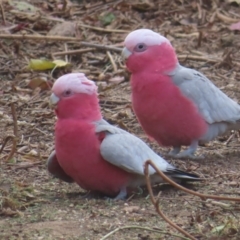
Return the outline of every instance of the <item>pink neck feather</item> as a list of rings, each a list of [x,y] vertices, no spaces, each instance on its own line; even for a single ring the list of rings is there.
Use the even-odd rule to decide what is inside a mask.
[[[60,119],[64,119],[68,118],[75,119],[91,121],[96,121],[101,119],[102,117],[98,101],[96,94],[89,95],[87,94],[76,94],[72,97],[66,98],[60,100],[57,107],[56,112],[57,117]]]

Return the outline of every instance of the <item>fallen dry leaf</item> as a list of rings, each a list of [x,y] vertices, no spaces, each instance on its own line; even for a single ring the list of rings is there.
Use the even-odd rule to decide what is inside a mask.
[[[127,213],[131,213],[135,212],[135,213],[140,211],[140,207],[138,206],[127,206],[126,208],[125,206],[123,210]]]
[[[52,36],[60,36],[73,37],[75,36],[76,28],[76,24],[75,22],[71,22],[67,21],[65,22],[64,22],[57,24],[49,31],[47,35]]]
[[[49,86],[47,78],[43,77],[36,77],[38,78],[34,78],[29,81],[28,86],[29,87],[32,89],[35,89],[39,87],[42,91],[43,90],[49,89]]]

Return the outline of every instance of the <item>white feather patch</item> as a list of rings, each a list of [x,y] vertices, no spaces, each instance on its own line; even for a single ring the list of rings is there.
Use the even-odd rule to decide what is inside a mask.
[[[57,79],[52,88],[53,92],[57,91],[56,92],[58,93],[63,92],[63,91],[68,89],[73,91],[74,92],[79,93],[83,93],[91,95],[97,92],[97,87],[94,82],[90,80],[82,73],[68,73],[70,74],[66,74]]]

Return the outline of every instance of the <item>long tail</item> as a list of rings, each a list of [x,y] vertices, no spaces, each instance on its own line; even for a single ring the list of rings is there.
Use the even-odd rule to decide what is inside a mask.
[[[192,181],[201,181],[204,179],[201,179],[198,175],[182,171],[183,170],[175,169],[166,169],[168,170],[164,173],[168,176],[172,178],[179,179],[179,180]]]

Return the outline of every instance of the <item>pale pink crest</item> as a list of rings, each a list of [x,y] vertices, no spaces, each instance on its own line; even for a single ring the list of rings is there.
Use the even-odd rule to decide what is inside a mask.
[[[60,95],[63,92],[67,90],[69,90],[75,93],[83,93],[91,95],[97,92],[97,87],[94,82],[90,80],[82,73],[70,73],[62,76],[56,80],[52,88],[52,92],[56,94],[56,95]]]
[[[133,31],[127,35],[126,39],[125,37],[124,45],[131,51],[137,44],[142,43],[143,43],[149,46],[158,45],[160,45],[164,43],[167,43],[171,45],[170,41],[168,39],[161,35],[149,29],[140,29]]]

